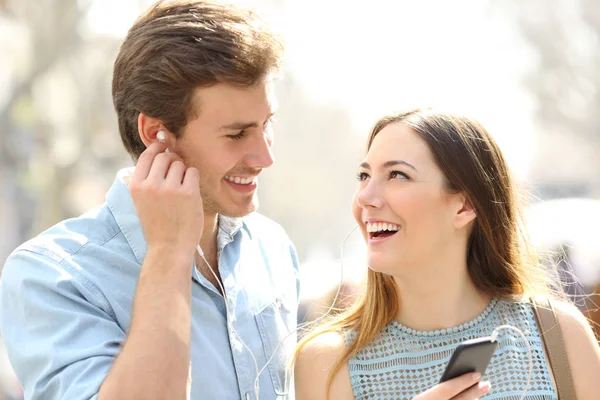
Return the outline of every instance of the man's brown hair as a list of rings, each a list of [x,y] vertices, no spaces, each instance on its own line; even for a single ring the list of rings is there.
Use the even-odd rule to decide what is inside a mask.
[[[167,129],[177,137],[189,121],[197,116],[193,99],[195,89],[225,83],[246,88],[257,83],[268,74],[279,69],[284,47],[278,37],[250,10],[212,0],[172,0],[158,2],[139,18],[130,29],[115,60],[112,87],[113,101],[118,118],[119,129],[123,143],[135,161],[146,148],[139,136],[137,121],[139,113],[161,120]]]

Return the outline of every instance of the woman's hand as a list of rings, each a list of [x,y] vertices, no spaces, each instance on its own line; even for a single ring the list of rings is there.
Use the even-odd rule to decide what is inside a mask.
[[[413,400],[474,400],[486,394],[490,389],[491,385],[487,382],[480,382],[481,374],[477,373],[469,373],[439,384],[413,398]]]

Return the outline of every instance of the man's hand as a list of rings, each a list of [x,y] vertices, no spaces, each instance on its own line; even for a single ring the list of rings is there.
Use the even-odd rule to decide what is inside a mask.
[[[202,200],[199,188],[199,171],[194,168],[187,168],[180,157],[173,153],[165,153],[166,145],[160,142],[153,142],[140,156],[129,186],[133,200],[149,249],[170,249],[192,254],[199,242],[202,234],[204,218]]]
[[[143,399],[186,398],[187,386],[190,370],[191,314],[191,271],[194,251],[200,240],[203,228],[203,209],[199,186],[199,172],[193,168],[186,168],[180,157],[173,153],[165,153],[165,144],[157,142],[150,145],[141,155],[129,185],[135,207],[148,244],[148,250],[141,269],[133,306],[133,315],[126,341],[101,388],[99,396],[101,400],[118,398]]]
[[[487,382],[479,382],[481,376],[475,372],[470,374],[465,374],[461,376],[437,385],[413,398],[413,400],[474,400],[486,394],[490,388],[490,384]]]

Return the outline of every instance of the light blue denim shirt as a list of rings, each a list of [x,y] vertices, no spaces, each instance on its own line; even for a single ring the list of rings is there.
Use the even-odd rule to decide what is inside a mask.
[[[94,399],[126,339],[132,316],[132,306],[139,273],[148,248],[127,187],[122,178],[127,171],[123,170],[119,174],[101,207],[78,218],[62,222],[21,246],[7,259],[2,275],[0,304],[2,333],[10,360],[28,399]],[[231,328],[232,324],[253,353],[260,370],[283,338],[295,329],[299,291],[297,257],[293,246],[282,228],[267,218],[255,213],[241,219],[219,217],[218,248],[219,269],[227,297],[230,316],[226,315],[224,299],[216,288],[194,269],[192,289],[191,399],[256,399],[253,388],[256,373],[254,361]],[[292,333],[276,351],[272,361],[260,376],[260,399],[285,398],[286,364],[295,347],[296,334]]]

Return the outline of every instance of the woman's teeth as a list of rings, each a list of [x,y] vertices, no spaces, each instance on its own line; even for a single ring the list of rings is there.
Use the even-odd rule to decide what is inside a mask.
[[[399,225],[388,223],[381,223],[377,222],[379,223],[367,223],[366,228],[367,232],[372,233],[385,231],[394,232],[399,230]]]

